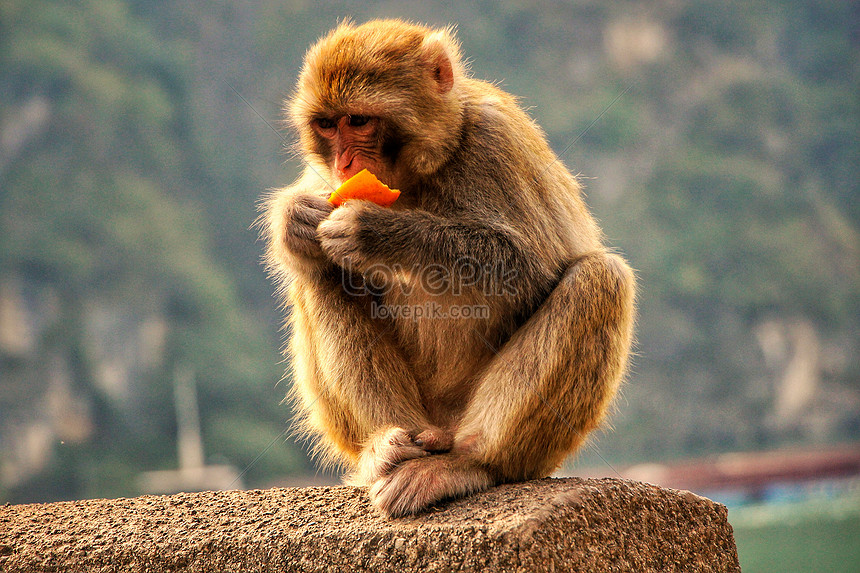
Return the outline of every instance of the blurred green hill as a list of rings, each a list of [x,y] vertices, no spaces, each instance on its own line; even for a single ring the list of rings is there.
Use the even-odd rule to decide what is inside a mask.
[[[475,76],[496,81],[523,100],[572,171],[579,173],[608,238],[638,270],[641,288],[637,357],[609,433],[598,437],[581,461],[635,462],[730,451],[860,440],[860,102],[860,6],[857,2],[767,1],[542,2],[527,6],[509,2],[376,2],[80,0],[5,0],[0,6],[0,500],[16,502],[139,494],[138,473],[177,465],[173,385],[178,371],[194,373],[206,459],[246,469],[245,484],[261,486],[314,471],[301,446],[283,436],[290,415],[283,398],[280,316],[259,259],[261,247],[251,226],[260,194],[291,181],[300,166],[287,150],[293,134],[276,135],[281,108],[308,45],[342,18],[402,17],[438,25],[455,23]]]

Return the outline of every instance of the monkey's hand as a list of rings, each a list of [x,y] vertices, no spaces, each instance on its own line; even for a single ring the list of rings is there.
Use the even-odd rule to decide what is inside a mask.
[[[319,196],[311,194],[302,194],[292,197],[290,202],[286,205],[284,243],[285,249],[295,256],[306,260],[319,261],[324,260],[325,256],[317,236],[317,229],[320,224],[333,210],[333,206],[326,200]]]
[[[373,230],[362,224],[362,211],[382,208],[363,200],[353,200],[334,210],[317,228],[317,234],[324,253],[329,256],[334,263],[346,269],[357,272],[364,272],[374,263],[372,250],[367,243],[377,237],[372,235]]]
[[[352,485],[370,485],[389,473],[399,464],[407,460],[425,456],[449,450],[453,443],[453,436],[450,432],[434,427],[423,431],[414,436],[401,427],[390,427],[373,435],[367,442],[360,455],[358,465],[354,473],[350,475],[347,481]]]

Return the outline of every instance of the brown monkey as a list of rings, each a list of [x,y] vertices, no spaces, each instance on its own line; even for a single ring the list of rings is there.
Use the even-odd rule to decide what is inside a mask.
[[[294,397],[304,413],[304,430],[322,436],[320,447],[328,459],[349,467],[351,483],[370,485],[371,501],[388,516],[414,513],[443,498],[465,495],[498,483],[548,476],[602,419],[624,373],[631,342],[634,311],[634,277],[625,262],[602,245],[600,231],[581,199],[580,186],[550,149],[540,128],[522,111],[512,96],[466,73],[453,32],[388,20],[339,26],[310,49],[288,110],[307,163],[305,173],[291,186],[274,192],[266,202],[262,222],[268,242],[267,261],[290,313]],[[365,167],[402,195],[390,209],[356,199],[335,210],[324,200],[335,186]]]

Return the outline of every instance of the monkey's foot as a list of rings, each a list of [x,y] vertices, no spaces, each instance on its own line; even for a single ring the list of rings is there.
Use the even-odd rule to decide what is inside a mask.
[[[372,504],[388,517],[398,517],[416,513],[443,499],[465,496],[489,488],[493,483],[486,470],[470,465],[462,456],[454,454],[441,454],[407,461],[397,466],[387,475],[377,480],[372,486],[369,493]]]
[[[373,435],[367,442],[360,455],[359,462],[356,470],[346,481],[351,485],[370,485],[387,474],[403,461],[428,455],[428,449],[417,444],[405,429],[398,427],[390,427]]]

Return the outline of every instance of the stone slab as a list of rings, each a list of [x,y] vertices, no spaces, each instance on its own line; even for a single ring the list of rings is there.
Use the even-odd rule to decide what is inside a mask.
[[[733,535],[725,507],[694,494],[621,479],[547,479],[503,485],[474,496],[441,504],[418,516],[387,521],[370,506],[364,489],[351,487],[322,487],[192,493],[107,500],[0,506],[0,571],[7,573],[54,572],[300,572],[371,571],[375,572],[476,571],[537,571],[740,572]]]

